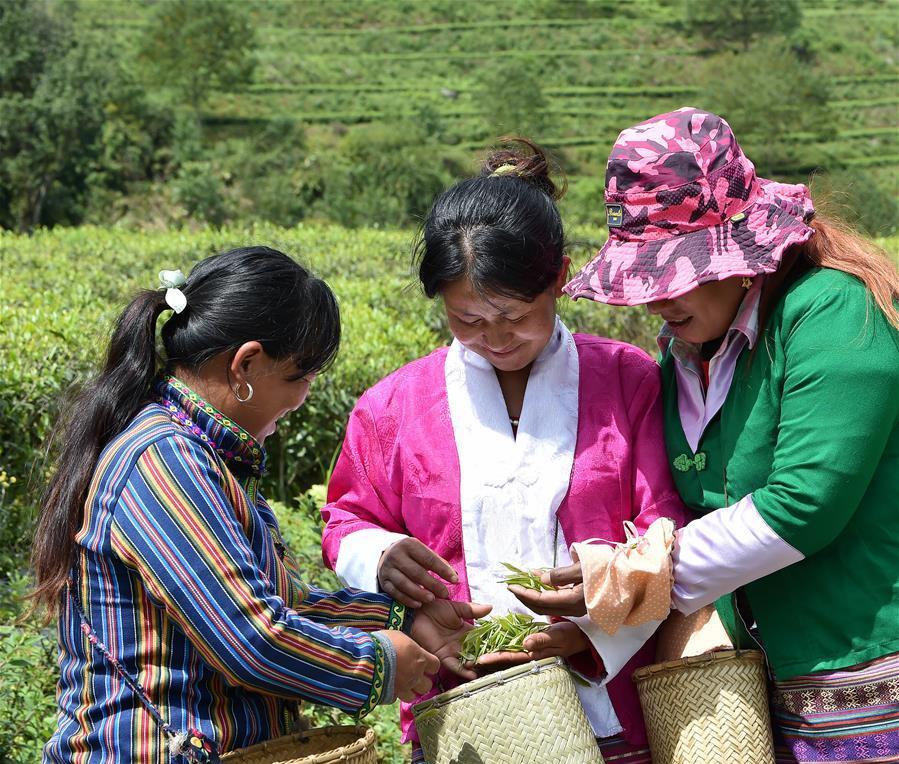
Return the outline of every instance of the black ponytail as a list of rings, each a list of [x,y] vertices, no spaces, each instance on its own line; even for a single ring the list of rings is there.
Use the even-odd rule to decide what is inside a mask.
[[[510,146],[495,151],[488,156],[478,176],[458,183],[437,197],[426,219],[415,249],[414,259],[425,294],[433,298],[449,283],[464,278],[469,279],[476,291],[531,301],[554,283],[562,268],[565,245],[563,226],[555,201],[564,194],[565,186],[560,189],[552,179],[550,161],[540,146],[522,138],[504,138]]]
[[[156,349],[157,318],[166,310],[165,289],[141,291],[122,312],[115,324],[102,370],[70,398],[54,431],[48,451],[55,453],[54,471],[44,491],[31,559],[37,583],[31,595],[32,611],[41,608],[52,615],[72,567],[75,549],[74,538],[83,523],[83,510],[97,461],[105,446],[125,429],[134,417],[151,398],[154,380],[162,369],[186,368],[197,372],[209,359],[256,339],[275,360],[291,359],[303,375],[327,369],[337,354],[340,337],[339,311],[332,290],[285,254],[266,247],[247,247],[212,256],[197,264],[181,289],[187,300],[186,310],[171,315],[161,329],[163,356]]]

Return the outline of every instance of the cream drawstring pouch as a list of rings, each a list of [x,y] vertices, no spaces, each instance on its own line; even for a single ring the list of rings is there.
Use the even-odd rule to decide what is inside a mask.
[[[590,619],[610,635],[614,635],[622,625],[637,626],[653,620],[662,621],[669,615],[671,608],[671,592],[673,581],[671,556],[674,540],[674,522],[668,518],[658,518],[648,528],[643,536],[639,535],[633,523],[627,520],[624,524],[626,542],[612,543],[599,539],[571,544],[572,559],[581,564],[584,588],[584,597]]]
[[[707,606],[689,615],[671,610],[671,591],[673,583],[673,565],[671,559],[674,542],[674,524],[669,518],[657,518],[641,538],[632,522],[624,522],[626,541],[617,543],[597,539],[571,544],[572,559],[581,563],[585,600],[590,619],[610,635],[614,635],[622,625],[637,626],[652,621],[664,621],[657,632],[656,662],[662,662],[697,655],[721,649],[732,649],[732,644],[713,605]]]

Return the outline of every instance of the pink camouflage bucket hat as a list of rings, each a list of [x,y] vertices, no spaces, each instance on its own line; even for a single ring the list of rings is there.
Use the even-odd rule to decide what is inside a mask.
[[[605,205],[610,237],[595,257],[564,289],[573,299],[584,297],[614,305],[636,305],[680,296],[707,282],[738,276],[753,276],[776,271],[786,248],[807,241],[814,232],[807,224],[815,212],[806,186],[783,184],[757,177],[753,163],[744,155],[727,122],[717,115],[694,108],[686,107],[651,118],[620,133],[607,163]]]

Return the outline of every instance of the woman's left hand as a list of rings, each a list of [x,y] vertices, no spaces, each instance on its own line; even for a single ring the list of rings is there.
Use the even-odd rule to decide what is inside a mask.
[[[584,597],[582,573],[579,563],[542,572],[541,577],[544,583],[561,588],[545,591],[537,591],[516,585],[509,585],[508,590],[533,612],[543,615],[562,616],[578,616],[585,615],[587,611]]]
[[[582,630],[575,624],[568,621],[562,621],[550,625],[548,629],[526,637],[523,645],[533,661],[556,656],[566,658],[590,648],[590,642]]]
[[[490,653],[480,657],[472,666],[479,674],[487,674],[527,662],[556,656],[566,658],[588,649],[590,644],[586,636],[576,624],[566,621],[551,624],[545,631],[527,636],[522,644],[527,652],[502,652]]]
[[[472,627],[467,621],[486,616],[492,610],[492,605],[437,599],[416,610],[411,635],[420,646],[440,659],[442,667],[467,680],[477,678],[477,673],[464,667],[459,658],[461,650],[461,643],[464,636]]]

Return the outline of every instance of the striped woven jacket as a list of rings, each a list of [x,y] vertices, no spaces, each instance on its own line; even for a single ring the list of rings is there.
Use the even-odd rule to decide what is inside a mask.
[[[300,698],[364,714],[380,701],[385,671],[383,649],[367,631],[403,627],[405,609],[384,595],[345,590],[331,593],[306,585],[282,541],[276,519],[256,487],[264,468],[265,452],[251,436],[172,377],[158,384],[157,396],[101,454],[89,492],[83,525],[77,537],[78,552],[73,589],[97,638],[139,684],[171,728],[202,731],[222,752],[256,743],[287,732]],[[70,594],[62,594],[59,633],[61,679],[58,686],[59,722],[55,733],[44,749],[44,762],[169,762],[165,737],[137,694],[90,644]]]

